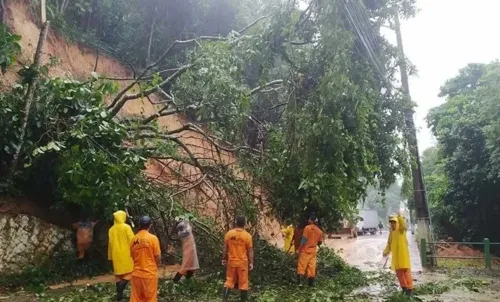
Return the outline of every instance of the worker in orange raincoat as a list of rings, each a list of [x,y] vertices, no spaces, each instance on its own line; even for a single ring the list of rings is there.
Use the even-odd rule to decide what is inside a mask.
[[[131,295],[130,302],[157,302],[158,278],[158,268],[161,262],[161,255],[160,244],[158,238],[149,232],[152,225],[152,218],[145,216],[139,220],[139,231],[134,238],[131,244],[131,254],[134,264],[134,268],[131,280]]]
[[[95,226],[99,221],[92,222],[88,220],[84,220],[79,222],[72,225],[76,232],[77,243],[78,259],[81,260],[84,260],[86,251],[91,247],[93,239],[93,230]]]
[[[296,250],[295,249],[292,243],[294,234],[294,229],[292,225],[291,224],[286,227],[281,229],[281,232],[283,236],[284,240],[284,251],[287,253],[292,253]]]
[[[224,239],[224,243],[222,264],[227,267],[226,270],[226,281],[224,285],[223,300],[224,302],[228,301],[230,289],[234,289],[236,282],[240,291],[240,298],[242,302],[247,301],[248,297],[249,280],[248,277],[249,271],[253,270],[254,258],[253,244],[251,235],[244,229],[246,222],[245,217],[239,216],[236,220],[236,228],[227,232]]]
[[[411,268],[408,243],[406,235],[407,228],[405,218],[400,215],[389,217],[390,231],[387,245],[382,255],[385,257],[392,253],[391,269],[395,271],[401,287],[403,291],[406,295],[411,295],[413,288],[413,280],[411,272]]]
[[[297,283],[300,285],[302,278],[307,274],[308,282],[308,286],[314,286],[314,282],[316,274],[317,252],[317,248],[322,244],[323,240],[323,233],[318,226],[318,219],[313,215],[311,215],[308,220],[308,225],[304,229],[299,249],[295,252],[299,254],[298,262],[297,275]]]
[[[108,260],[111,260],[113,264],[113,269],[115,276],[117,302],[120,301],[124,298],[123,293],[128,283],[131,279],[134,265],[130,252],[130,244],[134,238],[134,234],[131,227],[126,223],[127,213],[121,210],[114,213],[114,225],[109,229],[108,236],[109,239],[108,244]]]
[[[187,221],[182,221],[177,225],[178,235],[182,244],[183,255],[181,269],[176,274],[172,280],[177,283],[184,275],[188,280],[192,277],[195,271],[199,269],[199,265],[195,240],[193,234],[191,224]]]

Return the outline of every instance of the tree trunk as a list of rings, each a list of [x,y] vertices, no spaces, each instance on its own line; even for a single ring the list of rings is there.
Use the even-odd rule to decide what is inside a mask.
[[[151,53],[153,37],[156,20],[156,15],[153,19],[150,30],[148,48],[147,47],[146,62],[146,66],[149,66],[151,62]]]
[[[5,12],[5,5],[4,0],[0,0],[0,24],[4,24],[5,16],[6,15]]]
[[[42,26],[39,37],[37,48],[34,56],[34,60],[31,68],[35,70],[36,72],[30,84],[28,84],[28,88],[26,94],[26,101],[21,122],[21,130],[19,138],[19,142],[16,147],[10,167],[7,174],[7,179],[12,178],[16,169],[26,134],[26,130],[30,111],[34,98],[34,94],[38,77],[38,69],[40,65],[42,51],[47,35],[50,22],[46,21]]]

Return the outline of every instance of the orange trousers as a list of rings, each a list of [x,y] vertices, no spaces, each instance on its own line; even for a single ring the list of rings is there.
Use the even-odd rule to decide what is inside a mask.
[[[238,289],[241,290],[248,290],[249,287],[248,268],[247,266],[241,267],[231,267],[229,263],[227,266],[226,273],[226,281],[224,285],[224,287],[231,289],[233,289],[235,285],[236,281],[238,284]]]
[[[316,264],[317,260],[316,253],[310,253],[300,252],[298,261],[297,274],[300,275],[307,275],[307,278],[314,278],[316,275]]]
[[[400,284],[401,288],[412,289],[413,289],[413,280],[412,276],[411,271],[410,269],[396,269],[396,274]]]
[[[132,277],[131,282],[131,293],[130,302],[158,302],[157,296],[158,282],[158,277],[152,278],[144,278]]]

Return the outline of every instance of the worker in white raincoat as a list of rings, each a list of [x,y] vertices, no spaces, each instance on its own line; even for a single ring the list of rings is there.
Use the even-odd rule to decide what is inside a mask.
[[[196,246],[193,234],[191,224],[187,221],[181,221],[177,226],[178,235],[181,241],[183,254],[181,269],[177,273],[174,277],[173,282],[179,282],[183,275],[186,279],[190,279],[193,275],[195,271],[199,269],[199,265]]]

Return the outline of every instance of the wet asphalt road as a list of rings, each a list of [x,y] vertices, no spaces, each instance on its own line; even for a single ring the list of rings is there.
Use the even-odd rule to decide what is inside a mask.
[[[382,234],[357,236],[359,237],[356,239],[328,239],[326,243],[328,246],[334,248],[346,262],[364,271],[372,271],[381,270],[383,266],[382,254],[387,244],[388,232],[383,232]],[[412,264],[412,271],[420,271],[422,270],[418,247],[414,237],[409,231],[407,234],[408,241],[410,248],[410,256]],[[390,268],[390,260],[389,258],[386,268]]]

